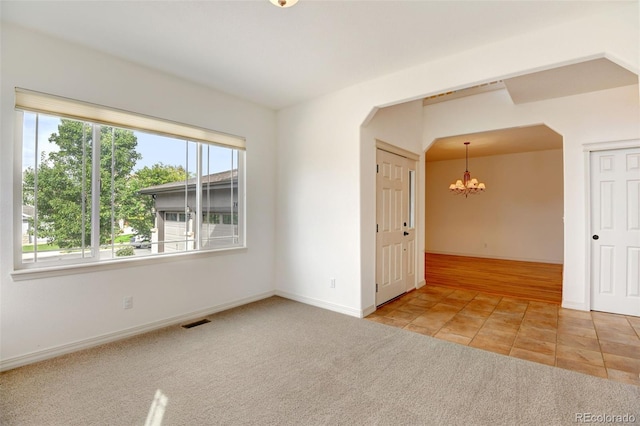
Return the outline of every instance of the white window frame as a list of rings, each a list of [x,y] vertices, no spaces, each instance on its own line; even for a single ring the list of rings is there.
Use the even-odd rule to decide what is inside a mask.
[[[158,118],[47,94],[16,88],[16,115],[14,131],[15,141],[13,200],[14,258],[12,276],[17,281],[26,279],[82,272],[88,267],[98,269],[114,267],[119,268],[124,263],[142,264],[147,263],[166,262],[168,257],[197,256],[246,249],[245,151],[246,140],[242,137]],[[127,257],[108,259],[101,259],[95,255],[82,259],[64,260],[53,262],[22,262],[22,183],[23,125],[25,111],[88,122],[94,125],[94,133],[102,125],[110,126],[229,148],[238,151],[237,165],[238,171],[237,197],[239,206],[238,211],[238,244],[222,248],[202,248],[176,253],[164,253],[131,258]],[[96,232],[99,224],[92,223],[93,227],[92,234]],[[202,193],[200,189],[196,189],[196,194]]]

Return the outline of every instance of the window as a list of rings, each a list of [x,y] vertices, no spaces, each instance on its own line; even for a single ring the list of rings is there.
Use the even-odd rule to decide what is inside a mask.
[[[203,223],[216,224],[218,224],[222,223],[221,220],[221,214],[217,213],[203,213]]]
[[[244,141],[240,138],[183,125],[18,89],[16,93],[16,108],[22,120],[22,243],[17,268],[102,261],[119,258],[141,257],[172,253],[239,247],[244,246],[243,219],[243,188]]]
[[[165,221],[178,222],[186,222],[186,214],[182,213],[176,213],[166,212],[165,215]]]
[[[416,188],[415,190],[416,181],[415,170],[409,170],[409,204],[408,208],[409,216],[409,228],[415,228],[416,224],[415,223],[415,213],[416,207],[415,209]]]

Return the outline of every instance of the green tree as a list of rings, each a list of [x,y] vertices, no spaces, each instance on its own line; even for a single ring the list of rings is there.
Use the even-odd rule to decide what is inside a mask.
[[[174,166],[158,163],[150,167],[146,166],[130,176],[126,183],[124,190],[124,198],[126,202],[122,207],[123,218],[126,220],[127,224],[133,228],[139,236],[150,238],[151,229],[154,225],[154,216],[152,212],[154,205],[154,201],[151,196],[138,194],[138,191],[147,187],[178,181],[184,181],[186,173],[182,166]]]
[[[57,133],[50,134],[49,141],[57,146],[58,150],[42,154],[38,168],[37,179],[33,169],[26,169],[23,178],[23,199],[26,203],[33,199],[37,183],[37,190],[38,237],[43,237],[63,248],[71,248],[91,244],[91,227],[92,167],[92,153],[94,145],[91,125],[73,120],[61,119]],[[135,164],[142,157],[136,152],[137,140],[132,131],[101,126],[100,131],[100,193],[95,195],[100,197],[100,244],[110,243],[115,235],[112,235],[112,223],[122,216],[122,206],[126,205],[125,194],[126,183]]]

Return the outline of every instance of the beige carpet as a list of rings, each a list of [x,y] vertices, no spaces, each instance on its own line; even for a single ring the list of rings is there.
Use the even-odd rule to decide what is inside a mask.
[[[456,424],[473,425],[575,424],[576,414],[635,416],[635,423],[640,424],[640,388],[470,348],[275,297],[208,317],[212,322],[189,329],[176,326],[0,374],[0,425],[144,425],[157,392],[159,397],[154,425],[271,424],[311,425],[322,424],[374,424],[389,425]]]

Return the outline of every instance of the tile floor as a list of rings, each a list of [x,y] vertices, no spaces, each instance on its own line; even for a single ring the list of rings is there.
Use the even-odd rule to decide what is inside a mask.
[[[383,306],[365,319],[461,344],[528,360],[640,386],[640,317],[565,309],[553,304],[498,296],[471,291],[435,286],[425,286]]]

